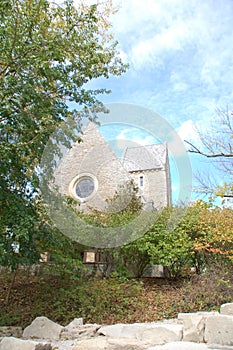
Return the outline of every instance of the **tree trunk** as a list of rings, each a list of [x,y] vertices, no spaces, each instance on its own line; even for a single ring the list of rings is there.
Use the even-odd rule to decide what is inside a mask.
[[[5,302],[7,306],[9,303],[10,298],[12,290],[12,289],[14,285],[15,280],[18,269],[18,265],[17,265],[15,270],[14,270],[12,278],[7,294],[6,298],[6,302]]]

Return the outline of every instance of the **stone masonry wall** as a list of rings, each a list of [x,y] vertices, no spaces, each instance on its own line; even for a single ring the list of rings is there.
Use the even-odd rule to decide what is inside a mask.
[[[84,132],[81,143],[76,142],[73,146],[62,159],[58,167],[55,172],[55,181],[59,188],[61,193],[77,199],[74,187],[81,177],[90,177],[94,180],[95,186],[95,191],[87,198],[82,200],[78,200],[81,209],[86,210],[89,206],[102,211],[106,206],[106,199],[111,198],[119,188],[123,184],[132,178],[137,186],[139,183],[139,176],[144,175],[144,185],[142,189],[142,194],[146,202],[153,202],[155,208],[160,208],[169,205],[171,201],[170,194],[170,183],[168,159],[164,169],[151,170],[147,170],[139,172],[128,173],[107,143],[96,128],[94,124],[89,123]]]
[[[74,145],[64,157],[55,172],[56,183],[62,193],[69,196],[72,195],[70,184],[75,177],[85,175],[89,175],[96,179],[96,188],[94,194],[89,198],[87,203],[83,200],[82,207],[83,210],[87,204],[92,207],[103,210],[106,205],[105,199],[111,198],[118,189],[120,185],[124,183],[130,179],[128,174],[114,153],[105,141],[93,124],[89,123],[82,138],[83,142],[74,144]]]
[[[167,178],[166,171],[164,170],[147,170],[143,171],[131,172],[130,175],[136,184],[139,186],[140,192],[147,202],[152,202],[153,200],[154,206],[154,207],[159,209],[168,205],[169,205],[167,192]],[[139,180],[140,176],[143,176],[144,183],[142,188],[139,185]]]

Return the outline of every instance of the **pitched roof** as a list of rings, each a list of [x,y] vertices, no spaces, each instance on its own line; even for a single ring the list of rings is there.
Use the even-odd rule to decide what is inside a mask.
[[[142,146],[134,147],[126,149],[124,154],[123,163],[124,168],[129,172],[136,171],[148,170],[159,169],[163,168],[166,163],[167,151],[166,144],[153,144],[155,145]]]

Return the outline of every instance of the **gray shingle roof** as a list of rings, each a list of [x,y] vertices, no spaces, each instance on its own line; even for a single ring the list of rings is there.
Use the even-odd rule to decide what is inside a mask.
[[[166,162],[167,151],[166,144],[153,144],[155,145],[142,146],[134,147],[126,149],[124,154],[123,163],[124,168],[129,172],[146,170],[159,169],[163,168],[165,166]]]

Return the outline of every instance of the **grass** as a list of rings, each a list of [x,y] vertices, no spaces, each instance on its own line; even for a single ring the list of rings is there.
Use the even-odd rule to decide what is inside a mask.
[[[12,275],[4,273],[0,275],[0,326],[12,325],[26,327],[37,316],[45,316],[65,326],[76,317],[83,317],[85,323],[111,324],[116,323],[151,322],[166,318],[175,318],[179,312],[195,312],[199,310],[217,310],[223,302],[233,302],[233,280],[232,273],[218,273],[214,273],[177,280],[156,279],[152,278],[142,279],[106,278],[102,279],[92,278],[86,280],[75,278],[69,275],[56,276],[52,275],[40,276],[32,276],[20,273],[16,278],[8,305],[6,305],[6,298]]]

